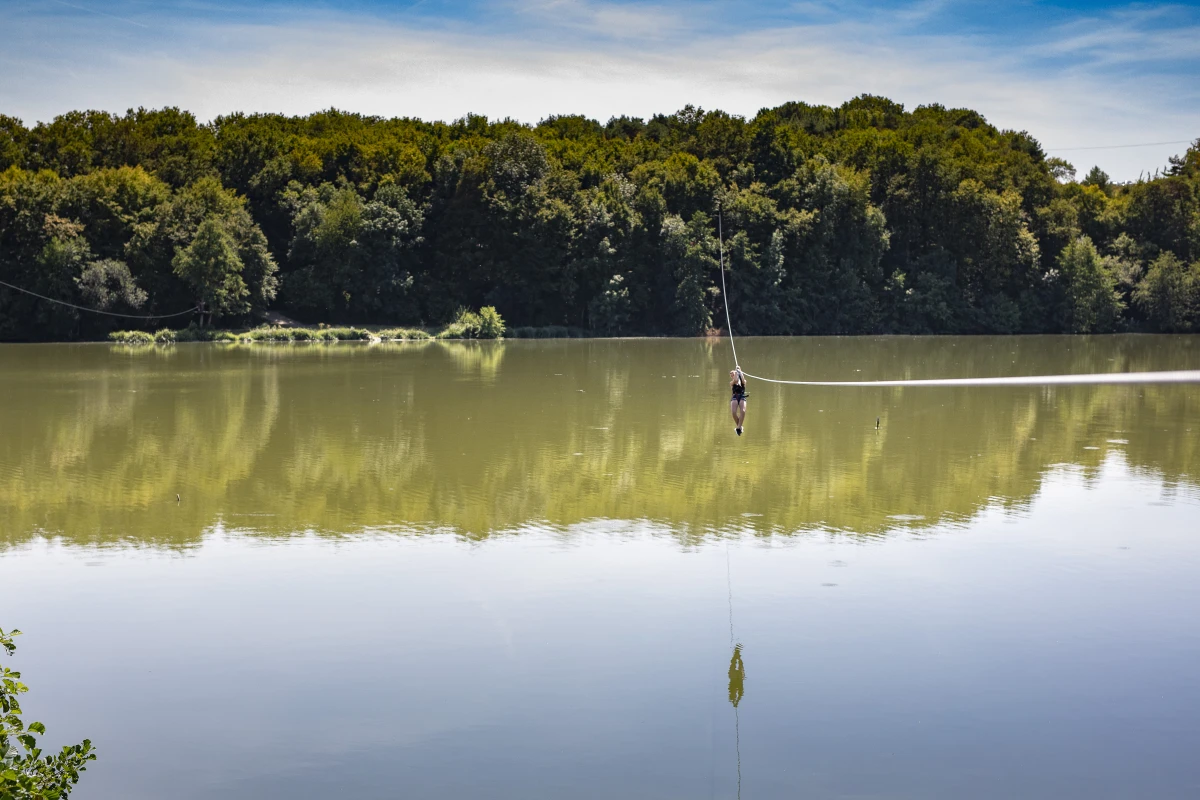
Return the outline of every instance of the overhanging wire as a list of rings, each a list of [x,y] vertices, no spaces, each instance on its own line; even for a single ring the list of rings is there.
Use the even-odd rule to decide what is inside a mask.
[[[178,313],[150,315],[135,315],[112,312],[81,306],[46,296],[0,280],[0,284],[10,289],[53,303],[90,313],[122,318],[143,320],[164,319],[195,313],[197,309],[193,307]]]

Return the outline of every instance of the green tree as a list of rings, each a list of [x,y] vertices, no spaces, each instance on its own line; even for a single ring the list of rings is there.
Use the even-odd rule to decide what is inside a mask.
[[[498,339],[503,337],[505,330],[505,324],[503,319],[495,307],[489,306],[485,306],[479,310],[479,338],[494,339]]]
[[[168,203],[156,210],[151,220],[133,225],[131,237],[125,246],[126,261],[139,285],[146,290],[157,310],[178,311],[197,299],[196,287],[183,279],[174,266],[179,251],[191,245],[201,225],[213,220],[229,235],[242,268],[239,273],[246,290],[249,309],[265,309],[276,296],[279,284],[277,265],[269,250],[264,235],[247,210],[244,199],[224,188],[218,179],[207,177],[175,192]]]
[[[958,262],[957,282],[971,310],[974,321],[973,328],[979,332],[1014,333],[1022,328],[1021,309],[1017,301],[1037,286],[1042,277],[1039,271],[1040,249],[1036,238],[1029,229],[1020,194],[1012,190],[998,194],[976,180],[967,179],[952,194],[958,234],[951,239],[952,249]]]
[[[22,166],[25,160],[25,146],[28,133],[19,119],[0,114],[0,173],[14,166]]]
[[[1146,274],[1134,292],[1134,302],[1140,307],[1154,329],[1164,332],[1189,332],[1195,330],[1200,319],[1200,261],[1188,268],[1173,253],[1164,252],[1152,262]]]
[[[353,188],[336,189],[327,184],[316,190],[293,189],[296,211],[293,220],[294,235],[288,253],[288,262],[293,271],[285,277],[285,300],[302,313],[315,314],[324,319],[390,320],[414,318],[419,314],[410,296],[417,267],[414,251],[420,243],[421,211],[398,186],[387,186],[377,192],[375,200],[365,201]]]
[[[146,301],[147,293],[138,287],[125,263],[114,259],[105,259],[89,263],[76,280],[83,298],[89,303],[89,307],[104,310],[123,308],[129,311],[140,309]]]
[[[590,309],[590,316],[593,329],[604,335],[619,335],[626,329],[630,321],[631,306],[629,290],[625,285],[625,277],[619,274],[612,276],[603,292],[593,299]]]
[[[1077,333],[1102,333],[1114,331],[1118,326],[1123,305],[1119,294],[1116,289],[1116,278],[1109,263],[1101,257],[1089,237],[1081,236],[1064,248],[1058,259],[1058,267],[1064,284],[1068,330]]]
[[[1158,251],[1169,251],[1185,262],[1200,257],[1200,183],[1182,176],[1177,176],[1136,184],[1129,188],[1127,209],[1125,213],[1125,228],[1134,239],[1152,246]]]
[[[40,722],[23,723],[19,695],[29,690],[20,680],[22,673],[0,666],[0,800],[56,800],[69,796],[89,762],[96,760],[96,754],[89,739],[77,745],[63,747],[60,752],[47,754],[38,746],[38,735],[45,735],[46,727]],[[16,630],[7,632],[0,628],[0,650],[10,657],[15,651],[14,637],[21,633]]]
[[[186,247],[180,248],[173,261],[174,272],[194,289],[198,307],[211,320],[215,316],[244,314],[250,310],[249,293],[241,274],[244,266],[238,255],[234,239],[217,218],[210,216],[201,223],[191,243]]]
[[[709,301],[716,291],[710,276],[719,266],[715,253],[717,246],[709,217],[698,210],[689,222],[684,222],[680,217],[672,215],[664,221],[662,231],[663,246],[675,281],[675,288],[672,311],[674,332],[685,335],[703,334],[713,324]]]
[[[1046,163],[1052,176],[1058,181],[1063,182],[1074,180],[1076,173],[1074,166],[1065,160],[1057,157],[1048,159]]]
[[[1110,190],[1112,186],[1110,176],[1098,166],[1093,166],[1081,183],[1085,185],[1093,186],[1107,194]]]
[[[890,244],[884,214],[869,201],[869,185],[862,173],[835,165],[823,157],[810,160],[792,176],[774,189],[780,209],[783,260],[782,267],[789,276],[785,301],[790,310],[787,333],[859,333],[877,330],[878,312],[875,296],[885,282],[881,259]]]

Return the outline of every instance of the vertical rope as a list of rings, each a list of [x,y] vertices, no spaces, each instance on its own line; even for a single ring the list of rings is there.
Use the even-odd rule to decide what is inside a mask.
[[[729,335],[734,362],[734,366],[738,367],[739,362],[737,357],[731,321],[726,284],[723,251],[723,213],[720,204],[718,204],[718,222],[719,244],[720,273],[724,306],[726,313],[726,328]]]

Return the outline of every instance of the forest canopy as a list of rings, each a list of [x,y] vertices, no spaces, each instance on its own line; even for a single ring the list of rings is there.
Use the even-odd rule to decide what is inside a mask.
[[[302,117],[233,114],[203,124],[181,109],[73,112],[31,127],[0,114],[0,281],[77,306],[128,315],[167,315],[199,307],[221,325],[243,325],[270,307],[308,323],[434,325],[452,319],[462,307],[494,306],[513,326],[571,326],[602,335],[696,335],[725,324],[718,260],[718,223],[724,234],[731,314],[738,334],[1101,332],[1200,330],[1200,140],[1150,179],[1117,186],[1097,167],[1080,179],[1071,163],[1048,156],[1030,133],[999,130],[974,111],[931,105],[909,110],[884,98],[863,95],[836,108],[789,102],[748,119],[689,106],[674,114],[600,122],[580,116],[551,117],[534,126],[471,115],[451,123],[372,117],[332,110]],[[0,340],[99,338],[132,320],[91,314],[0,286]]]

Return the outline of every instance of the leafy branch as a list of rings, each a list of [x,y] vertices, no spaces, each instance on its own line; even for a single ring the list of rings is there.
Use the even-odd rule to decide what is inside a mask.
[[[97,759],[90,740],[86,739],[80,744],[63,747],[59,753],[46,755],[38,745],[37,736],[45,734],[46,728],[41,722],[23,723],[19,697],[29,689],[21,680],[21,673],[6,667],[0,667],[0,800],[56,800],[67,797],[78,781],[88,762]],[[9,657],[15,652],[14,638],[20,634],[20,630],[5,631],[0,628],[0,646]]]

